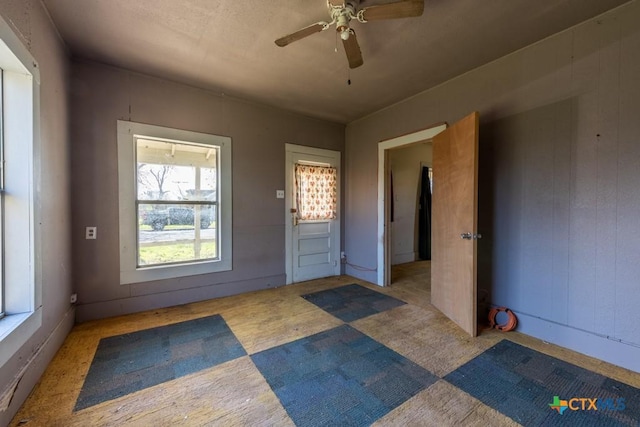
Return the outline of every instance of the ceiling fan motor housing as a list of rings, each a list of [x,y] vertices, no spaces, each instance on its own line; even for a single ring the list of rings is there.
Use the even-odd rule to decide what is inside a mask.
[[[336,0],[328,0],[327,3],[333,21],[336,21],[336,30],[340,35],[341,39],[347,41],[352,31],[349,26],[351,19],[356,18],[359,5],[359,0],[347,0],[336,4]]]

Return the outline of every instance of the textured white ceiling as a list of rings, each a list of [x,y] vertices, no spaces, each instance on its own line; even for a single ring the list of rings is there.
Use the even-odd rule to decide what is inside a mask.
[[[88,59],[200,87],[230,96],[283,108],[323,119],[346,123],[378,110],[626,2],[628,0],[425,0],[425,14],[420,17],[363,24],[352,21],[364,58],[364,66],[349,71],[345,55],[333,29],[316,34],[283,48],[275,46],[274,40],[320,20],[329,20],[324,0],[43,0],[74,57]],[[363,0],[362,7],[393,2],[388,0]]]

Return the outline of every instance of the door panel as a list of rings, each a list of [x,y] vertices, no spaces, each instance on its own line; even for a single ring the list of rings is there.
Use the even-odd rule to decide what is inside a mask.
[[[311,254],[302,254],[298,256],[298,269],[302,269],[306,268],[316,270],[321,270],[330,263],[331,259],[329,252],[323,252],[325,253]],[[321,277],[325,277],[324,273]]]
[[[313,237],[299,240],[299,251],[302,253],[312,253],[327,252],[330,248],[330,240],[329,236],[321,238]]]
[[[478,128],[479,124],[479,114],[474,112],[453,125],[435,137],[433,141],[433,174],[432,241],[433,246],[431,292],[432,304],[472,336],[477,336],[477,242],[474,237],[477,232]],[[460,236],[464,233],[470,233],[471,239],[464,239]]]
[[[297,226],[298,238],[297,250],[294,250],[294,260],[297,260],[298,276],[307,275],[321,275],[318,277],[323,277],[325,268],[331,276],[333,269],[331,253],[332,248],[331,241],[331,229],[330,222],[319,222],[307,223],[300,221]]]

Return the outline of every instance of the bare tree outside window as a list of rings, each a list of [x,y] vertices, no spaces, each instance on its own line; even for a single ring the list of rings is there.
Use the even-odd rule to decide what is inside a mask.
[[[138,186],[148,192],[149,196],[162,200],[165,193],[164,187],[165,181],[171,173],[173,166],[167,165],[158,165],[142,163],[138,163]]]

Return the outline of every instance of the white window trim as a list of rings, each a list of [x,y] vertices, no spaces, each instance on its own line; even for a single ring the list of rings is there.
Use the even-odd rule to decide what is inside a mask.
[[[39,128],[40,106],[39,93],[40,77],[37,63],[7,23],[0,16],[0,67],[4,72],[3,91],[4,137],[7,193],[12,201],[5,205],[5,231],[4,270],[6,316],[0,320],[0,366],[7,362],[33,335],[42,325],[41,261],[39,239],[35,229],[35,219],[39,217],[37,191],[40,175],[38,159],[39,147]]]
[[[232,149],[231,138],[132,122],[119,120],[117,124],[118,130],[118,156],[120,235],[120,285],[211,273],[232,270]],[[220,223],[220,240],[219,244],[220,256],[218,260],[205,260],[173,265],[161,265],[141,268],[137,268],[137,237],[135,199],[136,166],[135,162],[136,138],[141,136],[219,146],[220,150]]]

